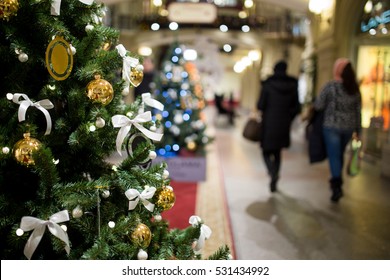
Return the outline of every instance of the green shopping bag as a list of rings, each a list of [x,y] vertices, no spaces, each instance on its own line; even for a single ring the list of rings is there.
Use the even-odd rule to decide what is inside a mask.
[[[360,162],[361,158],[360,156],[362,144],[360,140],[354,139],[351,142],[350,157],[347,166],[347,171],[348,175],[353,176],[355,176],[359,174],[360,170]]]

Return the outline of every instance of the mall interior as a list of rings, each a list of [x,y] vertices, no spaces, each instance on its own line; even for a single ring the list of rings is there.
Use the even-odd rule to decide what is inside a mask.
[[[247,260],[390,260],[390,32],[390,0],[99,0],[62,1],[61,15],[48,14],[51,1],[21,0],[0,0],[0,35],[0,51],[4,67],[0,69],[0,88],[6,92],[0,102],[0,166],[0,214],[1,257],[12,259],[115,259],[130,260],[196,258],[199,246],[205,259],[224,245],[231,251],[219,259]],[[345,163],[355,155],[360,165],[357,174],[343,173],[343,197],[337,202],[331,201],[329,164],[327,159],[314,163],[309,161],[306,113],[326,83],[333,79],[333,65],[338,58],[347,58],[355,71],[362,99],[361,144],[357,155],[349,142],[344,157]],[[300,111],[291,123],[291,145],[283,150],[277,192],[270,191],[270,182],[259,141],[251,141],[242,136],[247,121],[256,116],[263,81],[273,74],[275,64],[283,60],[288,64],[287,73],[297,79]],[[29,145],[26,153],[19,157],[21,134]],[[37,102],[38,98],[55,100],[46,110]],[[191,229],[183,235],[174,230],[166,234],[165,229]],[[57,225],[58,212],[68,216],[59,220],[67,226]],[[42,31],[34,33],[30,22],[35,22]],[[28,219],[36,224],[37,232],[32,226],[23,224]],[[28,142],[36,137],[47,146],[42,150],[39,141]],[[163,219],[168,219],[171,228],[165,225]],[[72,26],[72,33],[63,26]],[[155,230],[153,236],[147,225]]]
[[[143,56],[148,63],[144,70],[158,71],[163,56],[169,45],[177,42],[195,55],[192,59],[197,67],[202,81],[206,109],[208,132],[216,139],[208,149],[206,179],[199,183],[196,212],[203,214],[214,232],[208,246],[211,252],[222,242],[230,245],[236,259],[390,259],[390,203],[390,138],[390,36],[388,32],[390,25],[390,0],[384,0],[221,0],[217,1],[105,0],[109,12],[106,23],[120,30],[120,39],[126,48]],[[345,195],[338,205],[329,201],[329,174],[327,161],[311,165],[308,161],[304,119],[297,117],[292,128],[292,146],[283,151],[283,165],[278,193],[270,193],[267,176],[258,144],[242,138],[243,126],[250,115],[255,111],[262,81],[272,74],[274,63],[284,59],[288,64],[288,74],[299,78],[299,98],[303,111],[313,100],[325,83],[332,78],[333,62],[340,57],[347,57],[355,68],[362,96],[362,124],[363,128],[361,172],[358,176],[345,178]],[[222,96],[223,105],[235,109],[234,124],[216,106],[216,96]],[[128,103],[134,101],[135,91],[124,97]],[[223,210],[213,208],[222,199]],[[208,191],[215,188],[215,193]]]

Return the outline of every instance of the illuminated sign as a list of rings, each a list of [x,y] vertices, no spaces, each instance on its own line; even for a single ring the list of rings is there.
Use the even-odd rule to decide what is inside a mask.
[[[215,21],[217,17],[217,10],[215,5],[206,3],[180,3],[176,2],[169,5],[168,8],[169,16],[168,14],[168,19],[175,22],[180,23],[211,23]]]
[[[374,29],[378,27],[381,24],[386,24],[390,23],[390,10],[386,10],[380,15],[373,17],[370,18],[367,22],[368,23],[362,22],[361,23],[361,30],[362,32],[366,32],[370,30],[370,29]]]

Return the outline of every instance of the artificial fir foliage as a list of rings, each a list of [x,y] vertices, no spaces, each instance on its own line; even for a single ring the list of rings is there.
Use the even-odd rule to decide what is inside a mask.
[[[156,79],[156,86],[155,93],[156,99],[165,105],[164,111],[156,115],[157,119],[161,120],[164,130],[164,137],[162,141],[156,144],[158,154],[162,156],[168,156],[184,154],[205,155],[205,148],[212,140],[206,133],[205,115],[203,111],[205,105],[205,101],[198,71],[194,63],[190,61],[186,61],[183,55],[185,47],[177,43],[173,43],[169,48],[161,64],[160,74]]]
[[[131,154],[110,162],[112,155],[118,153],[126,154],[126,145],[132,144],[125,141],[118,143],[119,134],[124,131],[126,137],[142,131],[152,137],[157,135],[152,128],[161,126],[146,113],[140,118],[140,112],[144,112],[144,104],[139,100],[131,104],[124,104],[121,97],[121,91],[131,83],[118,74],[129,59],[134,65],[141,59],[127,51],[125,56],[115,48],[118,44],[119,32],[102,24],[105,11],[103,4],[93,2],[73,0],[62,1],[59,10],[54,9],[51,1],[19,0],[17,5],[13,2],[15,11],[0,11],[4,16],[0,18],[0,55],[2,62],[0,74],[0,255],[2,259],[199,259],[196,249],[205,239],[202,228],[206,226],[200,221],[183,230],[169,230],[168,221],[161,219],[161,213],[167,206],[159,195],[162,188],[171,188],[166,163],[146,166],[140,164],[153,155],[155,148],[154,141],[146,141],[134,146]],[[31,148],[27,145],[16,145],[27,133],[39,142],[38,148]],[[227,259],[229,255],[228,247],[222,247],[210,259]],[[54,42],[60,49],[47,48],[58,35],[66,42]],[[114,125],[114,116],[131,121]],[[98,79],[97,74],[104,82],[91,86],[90,82]],[[19,150],[20,158],[15,156],[15,150]],[[140,68],[134,67],[139,75]]]

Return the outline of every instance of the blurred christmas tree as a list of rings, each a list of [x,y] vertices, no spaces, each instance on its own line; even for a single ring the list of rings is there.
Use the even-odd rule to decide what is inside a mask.
[[[124,104],[120,93],[130,85],[137,86],[142,80],[143,73],[140,60],[118,44],[119,32],[104,25],[105,6],[89,0],[50,1],[46,0],[0,0],[0,54],[2,61],[0,72],[0,148],[0,259],[200,259],[199,251],[210,233],[208,227],[196,215],[190,218],[191,226],[183,230],[169,230],[167,221],[162,220],[160,213],[174,206],[175,198],[166,164],[150,165],[151,160],[156,156],[153,140],[159,140],[162,135],[156,132],[160,124],[152,120],[151,112],[144,110],[145,102],[139,100],[129,105]],[[209,259],[227,259],[230,250],[224,245]],[[116,150],[129,156],[118,158],[114,163],[107,160]],[[122,79],[117,77],[122,67]]]
[[[204,155],[206,145],[211,142],[211,138],[207,136],[206,132],[205,116],[203,110],[205,103],[199,74],[194,63],[185,59],[184,54],[185,48],[177,43],[173,43],[169,48],[162,62],[160,74],[156,80],[156,89],[155,91],[156,99],[160,101],[165,105],[165,110],[160,114],[156,115],[157,120],[161,120],[164,130],[164,137],[161,142],[157,143],[157,153],[162,156],[170,156],[182,153],[200,155]]]

